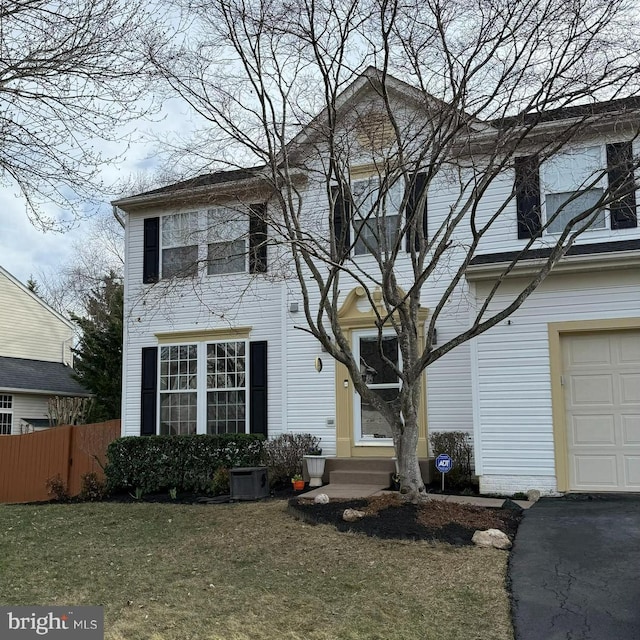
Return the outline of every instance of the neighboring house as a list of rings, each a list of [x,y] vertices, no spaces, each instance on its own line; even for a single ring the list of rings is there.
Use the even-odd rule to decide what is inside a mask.
[[[355,394],[344,367],[325,355],[314,338],[298,328],[305,324],[297,282],[280,272],[281,248],[261,244],[266,232],[255,213],[269,206],[270,192],[256,169],[220,172],[114,202],[126,215],[126,252],[123,396],[123,435],[223,432],[309,432],[321,437],[324,453],[341,457],[392,457],[393,449],[387,428]],[[427,456],[427,432],[465,430],[473,434],[476,471],[484,493],[539,489],[547,494],[562,491],[640,491],[640,243],[635,192],[631,191],[620,205],[607,207],[540,287],[511,317],[437,361],[426,372],[426,408],[421,416],[419,453]],[[483,196],[476,215],[486,219],[505,201],[501,224],[483,240],[466,272],[466,279],[437,325],[438,344],[468,327],[470,311],[482,302],[506,263],[534,237],[559,198],[581,190],[577,199],[597,196],[599,184],[582,192],[583,175],[594,162],[604,170],[604,180],[633,180],[633,175],[606,170],[612,154],[635,156],[640,150],[633,131],[640,125],[640,112],[627,110],[628,103],[613,102],[606,106],[613,114],[622,110],[635,127],[596,126],[567,152],[538,166],[523,153]],[[375,334],[373,320],[360,310],[357,284],[342,282],[341,324],[349,332],[356,355],[366,353]],[[326,190],[309,176],[296,187],[304,193],[303,213],[319,225],[314,232],[329,236]],[[438,229],[456,201],[456,189],[445,181],[430,185],[426,216],[429,229]],[[492,305],[500,309],[512,289],[549,250],[543,234],[501,288]],[[369,83],[360,78],[350,87],[344,111],[367,103]],[[556,110],[543,125],[548,137],[576,112]],[[445,284],[437,281],[423,290],[423,305],[427,310],[438,302]],[[535,174],[533,190],[509,200],[524,171]],[[359,180],[369,180],[371,167],[352,165],[352,191],[357,197]],[[360,260],[366,272],[367,250],[357,246],[348,259]],[[248,204],[239,216],[238,200]],[[491,123],[482,123],[481,131],[491,131]]]
[[[55,311],[8,272],[0,266],[0,435],[18,434],[50,426],[48,415],[48,400],[54,396],[89,396],[87,392],[72,376],[72,351],[74,332],[72,323]]]

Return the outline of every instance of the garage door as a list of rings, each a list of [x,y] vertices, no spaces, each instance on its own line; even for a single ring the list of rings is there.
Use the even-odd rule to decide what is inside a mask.
[[[565,397],[570,489],[576,491],[640,491],[640,331],[628,331],[567,335],[562,338],[563,354],[563,382]]]

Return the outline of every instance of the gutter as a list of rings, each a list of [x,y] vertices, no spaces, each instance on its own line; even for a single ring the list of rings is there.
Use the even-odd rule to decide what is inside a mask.
[[[640,266],[640,251],[628,252],[623,255],[619,252],[614,252],[568,256],[563,257],[552,269],[549,275],[561,273],[577,273],[598,270],[628,269]],[[504,269],[510,265],[512,261],[504,261],[488,264],[474,265],[467,267],[465,275],[467,281],[471,282],[496,279],[503,276]],[[539,269],[546,263],[546,258],[535,258],[533,259],[521,259],[505,278],[512,278],[532,276],[538,273]]]

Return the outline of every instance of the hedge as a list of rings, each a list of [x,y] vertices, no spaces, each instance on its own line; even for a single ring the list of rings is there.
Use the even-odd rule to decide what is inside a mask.
[[[211,490],[212,480],[217,469],[261,465],[263,457],[263,436],[256,434],[231,434],[227,435],[202,435],[123,437],[112,442],[107,448],[107,464],[105,470],[108,488],[111,492],[132,489],[147,493],[165,491],[174,488],[180,491],[206,492]]]

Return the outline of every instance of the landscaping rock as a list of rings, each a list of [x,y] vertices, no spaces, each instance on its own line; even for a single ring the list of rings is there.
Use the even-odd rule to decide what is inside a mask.
[[[314,502],[316,504],[328,504],[330,500],[328,495],[326,494],[320,494],[315,497]]]
[[[494,548],[506,550],[511,548],[512,544],[507,535],[503,532],[497,529],[489,529],[485,531],[476,530],[471,541],[477,546],[484,548]]]
[[[510,499],[506,499],[503,504],[502,507],[503,509],[507,509],[519,512],[523,510],[523,508],[518,504],[512,500]]]
[[[344,510],[343,515],[343,520],[349,522],[354,522],[359,520],[365,517],[366,513],[358,510],[349,508]]]
[[[531,502],[536,502],[540,499],[541,495],[540,491],[538,490],[532,489],[527,492],[527,499]]]

